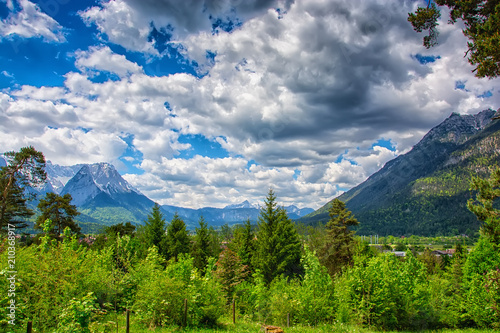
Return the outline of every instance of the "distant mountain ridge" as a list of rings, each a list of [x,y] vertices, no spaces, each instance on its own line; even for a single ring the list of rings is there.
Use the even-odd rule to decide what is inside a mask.
[[[413,234],[424,235],[471,233],[478,229],[479,223],[474,215],[468,211],[465,205],[467,200],[471,195],[468,189],[472,175],[481,174],[486,175],[489,165],[497,165],[500,161],[500,121],[490,121],[495,112],[491,110],[486,110],[475,115],[461,115],[454,113],[440,124],[429,131],[419,143],[415,145],[411,151],[386,163],[384,167],[359,185],[343,194],[339,197],[361,222],[358,229],[359,234],[376,233],[380,234],[405,235]],[[314,223],[328,220],[328,209],[330,202],[300,220],[306,223]]]
[[[107,225],[123,222],[132,222],[140,225],[145,221],[153,206],[154,202],[132,186],[121,176],[113,165],[108,163],[82,164],[71,166],[61,166],[47,161],[47,170],[48,180],[44,187],[39,190],[40,196],[47,192],[54,192],[62,195],[69,194],[73,197],[72,203],[77,206],[79,213],[78,220],[85,222],[90,222]],[[232,204],[222,208],[207,207],[198,209],[186,208],[166,205],[162,206],[162,211],[167,222],[171,220],[176,212],[191,230],[198,225],[199,220],[202,215],[208,224],[216,227],[226,223],[230,224],[243,222],[249,218],[252,222],[257,221],[260,211],[259,207],[251,204],[247,199],[239,204]],[[314,210],[310,208],[299,209],[295,205],[285,207],[291,219],[297,219]]]

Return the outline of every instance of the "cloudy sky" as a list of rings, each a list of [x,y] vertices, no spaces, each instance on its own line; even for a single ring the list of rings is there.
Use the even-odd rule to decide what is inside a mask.
[[[16,150],[32,144],[54,163],[64,165],[101,162],[112,162],[129,182],[158,203],[197,208],[206,206],[221,207],[247,199],[254,203],[262,202],[269,188],[274,187],[280,203],[317,208],[339,194],[360,183],[394,157],[407,151],[430,129],[454,112],[473,114],[488,108],[497,109],[500,103],[499,80],[476,79],[465,58],[466,42],[459,25],[448,25],[446,13],[440,28],[439,46],[427,51],[422,45],[422,34],[414,33],[406,17],[422,2],[395,0],[210,0],[77,0],[0,0],[0,151]]]

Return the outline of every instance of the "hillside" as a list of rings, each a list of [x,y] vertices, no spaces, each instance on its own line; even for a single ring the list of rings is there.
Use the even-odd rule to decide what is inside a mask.
[[[470,198],[469,183],[471,176],[477,174],[486,175],[489,166],[497,164],[500,160],[500,121],[491,122],[494,111],[488,110],[475,115],[465,115],[453,114],[442,123],[431,130],[411,151],[388,162],[384,167],[361,184],[345,193],[339,197],[355,215],[361,223],[357,231],[361,234],[424,235],[472,233],[479,228],[479,223],[474,215],[466,209],[466,201]],[[324,222],[328,220],[328,203],[320,209],[304,217],[302,221],[306,223]]]

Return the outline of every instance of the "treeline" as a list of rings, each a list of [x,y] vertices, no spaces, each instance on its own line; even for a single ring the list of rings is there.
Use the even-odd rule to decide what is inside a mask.
[[[218,233],[201,218],[193,235],[189,234],[183,221],[177,215],[168,223],[163,217],[158,205],[154,206],[144,225],[137,228],[129,223],[110,226],[101,234],[82,238],[73,219],[78,212],[74,211],[69,198],[54,196],[41,200],[41,213],[36,225],[42,232],[34,241],[29,237],[23,242],[16,237],[21,230],[20,217],[29,215],[21,189],[31,181],[16,166],[29,164],[33,151],[24,151],[25,155],[13,153],[8,167],[0,168],[0,184],[3,190],[0,202],[2,227],[6,235],[0,242],[0,288],[4,293],[0,298],[0,327],[2,331],[24,332],[26,321],[32,321],[35,329],[42,332],[99,332],[112,330],[106,314],[131,310],[135,319],[147,327],[183,325],[183,301],[189,301],[188,326],[215,326],[224,314],[226,306],[235,300],[239,316],[262,323],[284,325],[289,313],[291,324],[315,325],[340,322],[387,330],[457,327],[500,327],[500,211],[494,208],[493,201],[500,196],[500,168],[494,171],[490,179],[475,178],[471,186],[477,193],[476,199],[468,201],[468,207],[483,223],[479,239],[470,253],[457,243],[453,257],[447,261],[426,250],[421,254],[407,250],[405,258],[397,257],[392,253],[381,253],[355,235],[353,229],[360,223],[338,198],[329,206],[329,221],[324,228],[309,228],[300,233],[283,208],[277,205],[275,193],[270,189],[260,214],[258,225],[252,226],[249,221],[234,228],[225,227]],[[31,159],[36,172],[43,161]]]
[[[108,228],[104,234],[80,239],[68,227],[60,238],[53,235],[50,219],[43,224],[44,232],[38,243],[19,247],[16,252],[16,326],[11,327],[7,320],[9,312],[7,296],[0,299],[0,328],[23,332],[22,324],[30,319],[37,330],[47,332],[104,332],[111,324],[102,320],[106,313],[120,313],[128,308],[146,328],[183,324],[183,301],[188,299],[188,326],[216,326],[227,305],[235,299],[239,316],[263,323],[285,325],[288,313],[292,324],[312,325],[341,322],[388,330],[458,327],[500,327],[500,259],[497,242],[485,232],[470,254],[457,243],[455,255],[447,261],[426,251],[420,255],[407,251],[406,257],[400,258],[391,253],[380,253],[349,230],[358,223],[342,202],[335,200],[330,209],[330,221],[324,229],[309,229],[308,235],[300,235],[284,210],[276,205],[276,198],[272,189],[268,194],[257,227],[248,223],[216,233],[201,219],[194,235],[189,235],[182,220],[176,217],[168,223],[164,220],[158,206],[153,208],[144,226],[137,229],[131,224],[120,224]],[[0,247],[1,272],[0,289],[7,290],[8,237]]]

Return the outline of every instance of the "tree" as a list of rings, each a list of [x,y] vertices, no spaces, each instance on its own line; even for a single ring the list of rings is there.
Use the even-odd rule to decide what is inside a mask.
[[[449,23],[455,24],[459,18],[464,22],[465,26],[463,30],[464,35],[469,39],[467,53],[469,63],[475,66],[476,76],[493,78],[500,75],[500,2],[497,0],[488,0],[484,1],[476,0],[428,0],[427,8],[419,7],[415,13],[409,13],[408,20],[417,32],[428,31],[428,35],[424,37],[423,42],[424,46],[429,48],[437,44],[438,31],[437,28],[437,22],[441,15],[440,10],[436,5],[441,6],[447,6],[450,10],[450,18]]]
[[[222,288],[225,293],[228,305],[232,299],[237,285],[243,282],[248,275],[249,271],[247,266],[242,263],[241,259],[238,254],[233,251],[229,248],[227,248],[221,253],[217,262],[217,266],[216,275],[219,279],[222,285]]]
[[[234,233],[234,239],[230,245],[240,258],[242,265],[247,266],[249,271],[253,273],[252,259],[255,253],[255,236],[252,230],[251,224],[249,219],[247,219],[244,225],[237,227]]]
[[[35,214],[33,211],[27,207],[27,201],[35,195],[30,195],[26,190],[30,187],[34,187],[42,184],[46,181],[45,164],[45,159],[43,153],[37,151],[32,146],[21,148],[19,152],[10,151],[4,154],[7,164],[6,166],[0,168],[0,231],[5,229],[8,223],[16,225],[18,227],[25,227],[23,220]]]
[[[492,169],[489,179],[483,179],[479,177],[473,177],[471,181],[470,188],[471,191],[477,191],[475,199],[469,199],[467,203],[468,209],[475,214],[480,221],[484,222],[480,230],[480,234],[497,247],[500,247],[500,210],[493,207],[495,200],[500,197],[500,168],[497,167]]]
[[[326,235],[325,244],[318,254],[321,263],[327,268],[330,275],[333,276],[340,272],[344,266],[352,264],[353,260],[354,248],[355,242],[354,235],[354,231],[349,230],[349,227],[358,225],[359,223],[349,210],[348,211],[344,203],[338,199],[334,199],[329,209],[329,214],[330,218],[326,228]]]
[[[193,246],[192,253],[194,260],[194,266],[201,271],[205,269],[208,263],[208,258],[211,257],[211,245],[209,232],[207,224],[205,221],[203,216],[200,216],[199,223],[199,227],[196,228],[196,233],[194,237],[194,242]]]
[[[160,254],[165,255],[167,250],[166,240],[165,225],[166,223],[160,210],[160,206],[156,202],[150,214],[149,213],[146,221],[144,231],[148,247],[155,246],[157,247]]]
[[[189,238],[184,221],[180,219],[177,213],[175,213],[173,218],[167,228],[166,242],[167,246],[167,259],[173,258],[177,261],[179,255],[185,253],[189,253],[190,242]]]
[[[37,207],[41,211],[41,215],[38,216],[36,223],[35,228],[42,229],[45,221],[48,219],[52,220],[53,226],[50,232],[51,233],[57,236],[61,234],[67,226],[75,233],[80,233],[81,229],[74,220],[74,217],[80,214],[77,210],[76,206],[71,205],[72,198],[70,194],[66,194],[62,196],[52,192],[48,192],[40,201]]]
[[[301,254],[301,245],[296,228],[288,217],[285,209],[281,207],[277,207],[274,191],[270,189],[265,201],[265,205],[261,210],[259,218],[259,230],[257,236],[257,249],[254,264],[255,268],[260,269],[264,279],[265,283],[269,285],[275,277],[282,275],[286,277],[290,277],[301,274],[303,270],[300,262]]]

